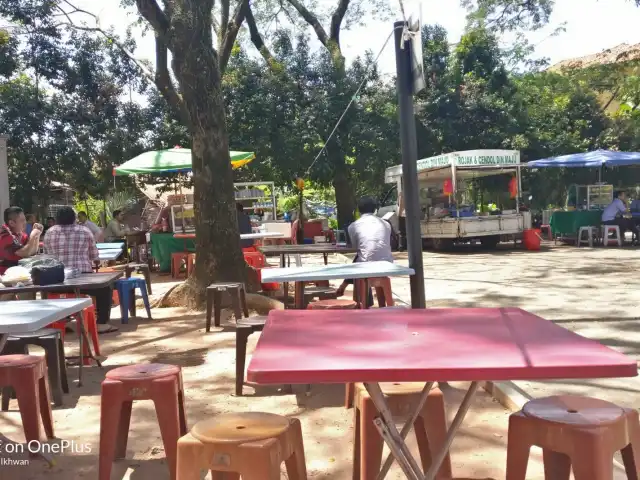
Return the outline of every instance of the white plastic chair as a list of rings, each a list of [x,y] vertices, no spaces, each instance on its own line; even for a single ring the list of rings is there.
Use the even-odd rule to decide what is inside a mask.
[[[577,240],[577,246],[579,247],[587,243],[589,247],[593,247],[594,236],[596,235],[596,227],[592,226],[584,226],[580,227]]]
[[[610,241],[617,241],[618,246],[622,247],[622,239],[619,226],[617,225],[603,225],[603,245],[606,247],[610,246]],[[615,233],[615,237],[609,239],[609,233]]]

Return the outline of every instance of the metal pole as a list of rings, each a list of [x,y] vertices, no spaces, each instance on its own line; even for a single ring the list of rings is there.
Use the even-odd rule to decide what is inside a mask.
[[[421,217],[417,171],[417,147],[412,90],[411,63],[411,42],[405,40],[403,35],[406,22],[394,22],[398,102],[400,131],[402,154],[403,189],[405,208],[406,230],[406,237],[409,265],[416,272],[410,279],[412,308],[425,308],[425,294],[420,223]]]

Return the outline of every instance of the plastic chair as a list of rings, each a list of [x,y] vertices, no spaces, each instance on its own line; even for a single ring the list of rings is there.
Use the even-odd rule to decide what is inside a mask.
[[[88,335],[92,343],[95,355],[101,355],[99,342],[99,338],[97,326],[97,315],[95,305],[91,305],[83,310],[84,325]],[[64,341],[67,321],[59,321],[48,325],[47,328],[55,329],[60,331],[62,343]],[[76,294],[64,294],[48,293],[46,297],[53,299],[76,298]],[[89,356],[89,350],[87,346],[83,344],[83,365],[91,365],[91,359]],[[92,298],[88,295],[81,295],[80,298]],[[76,321],[78,317],[76,316]]]
[[[194,253],[190,253],[187,255],[186,264],[187,278],[190,276],[195,269],[196,259],[196,254]]]
[[[176,450],[178,438],[187,433],[186,419],[184,405],[184,393],[180,367],[173,365],[153,364],[120,367],[108,372],[102,384],[101,395],[99,470],[99,480],[110,480],[113,460],[125,457],[133,401],[142,400],[152,400],[154,403],[171,478],[176,480]]]
[[[353,480],[375,480],[381,468],[384,442],[374,423],[374,419],[380,415],[363,384],[357,383],[355,387],[354,409],[355,407]],[[444,447],[447,433],[446,411],[442,391],[435,385],[429,393],[423,408],[413,425],[424,473],[430,468],[433,456]],[[396,418],[406,417],[413,409],[425,385],[424,383],[383,383],[381,386],[392,416]],[[450,456],[447,454],[437,474],[436,479],[451,479],[452,475]]]
[[[531,445],[543,448],[544,469],[549,478],[568,479],[572,468],[575,480],[613,480],[613,454],[620,450],[628,479],[640,478],[640,426],[638,412],[634,409],[626,409],[609,402],[593,398],[567,395],[530,400],[521,411],[510,416],[508,438],[506,480],[525,480]]]
[[[31,441],[40,441],[40,420],[41,418],[48,439],[55,438],[49,392],[49,387],[46,375],[46,362],[44,357],[27,355],[7,355],[0,357],[0,387],[11,386],[15,391],[17,399],[25,436],[27,443]]]
[[[190,432],[178,441],[178,462],[177,471],[179,480],[200,480],[202,470],[210,470],[214,472],[234,472],[222,477],[229,480],[240,477],[244,480],[273,480],[280,479],[280,468],[283,461],[286,466],[287,475],[290,480],[306,480],[307,476],[301,426],[298,419],[267,413],[217,414],[214,418],[197,423]],[[220,478],[214,474],[212,478]]]
[[[267,316],[255,316],[257,317],[241,318],[236,320],[236,365],[235,392],[236,396],[242,396],[242,392],[244,383],[244,375],[246,359],[246,350],[249,337],[252,333],[262,331],[267,320]]]
[[[118,293],[121,313],[121,321],[123,324],[127,324],[129,319],[129,311],[131,312],[131,316],[136,317],[135,293],[135,289],[139,288],[149,320],[152,319],[150,307],[145,280],[140,278],[126,278],[124,279],[120,279],[115,282],[115,287]]]
[[[593,226],[583,226],[579,229],[577,241],[577,246],[579,247],[583,244],[588,244],[589,247],[593,247],[594,242],[594,238],[597,234],[596,232],[597,228]],[[586,239],[584,238],[586,233]]]
[[[610,246],[610,241],[617,241],[618,246],[622,246],[623,243],[622,240],[620,229],[618,225],[602,225],[603,233],[603,246],[607,247]],[[614,233],[614,238],[609,238],[609,233]]]
[[[64,351],[64,347],[59,330],[53,329],[43,329],[33,332],[21,334],[16,334],[9,336],[3,350],[3,354],[20,354],[29,355],[28,346],[33,345],[43,348],[45,352],[45,357],[47,368],[49,385],[55,406],[61,406],[63,403],[63,393],[69,393],[68,379]],[[7,411],[9,406],[10,399],[14,393],[12,387],[4,387],[2,394],[2,411]]]
[[[270,267],[266,261],[266,257],[260,252],[244,252],[245,262],[256,270],[258,274],[258,279],[261,280],[261,269]],[[261,287],[263,291],[276,291],[280,289],[280,284],[276,282],[270,282],[262,283],[261,281]]]

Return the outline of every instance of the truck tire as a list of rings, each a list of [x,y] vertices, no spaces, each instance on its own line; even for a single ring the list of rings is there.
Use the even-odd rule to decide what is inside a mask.
[[[437,251],[444,251],[452,249],[453,245],[453,240],[444,238],[434,238],[430,241],[432,242],[433,249]]]
[[[486,237],[482,237],[481,240],[481,244],[483,248],[490,249],[495,249],[500,242],[500,236],[488,236]]]

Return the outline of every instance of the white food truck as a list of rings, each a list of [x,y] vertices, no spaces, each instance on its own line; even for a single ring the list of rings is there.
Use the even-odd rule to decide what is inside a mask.
[[[477,241],[488,247],[495,247],[502,237],[516,238],[526,229],[531,229],[531,212],[520,211],[519,198],[521,188],[520,163],[520,155],[519,151],[503,150],[471,150],[450,153],[423,159],[417,161],[419,192],[421,211],[421,234],[424,241],[429,243],[436,249],[448,248],[455,243]],[[509,175],[517,184],[517,197],[511,201],[513,208],[508,209],[478,212],[475,205],[470,201],[469,188],[471,182],[475,179],[496,175]],[[383,215],[393,209],[400,217],[404,217],[402,193],[402,164],[386,169],[385,176],[385,183],[396,183],[397,199],[394,206],[384,203],[379,213]],[[396,196],[387,195],[388,200]]]

